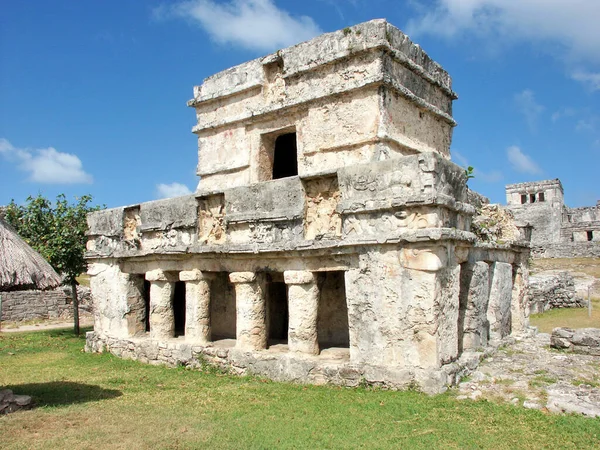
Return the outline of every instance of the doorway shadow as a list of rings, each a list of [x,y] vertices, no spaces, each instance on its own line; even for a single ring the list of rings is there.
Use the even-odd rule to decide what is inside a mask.
[[[66,381],[56,381],[54,382],[24,384],[8,385],[0,388],[1,389],[11,389],[15,395],[27,395],[31,396],[35,406],[63,406],[94,401],[116,398],[122,395],[121,391],[110,389],[106,389],[99,386]]]

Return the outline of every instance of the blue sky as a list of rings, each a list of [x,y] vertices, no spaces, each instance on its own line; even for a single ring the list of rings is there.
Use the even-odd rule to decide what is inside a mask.
[[[185,106],[194,86],[213,73],[315,36],[375,18],[384,18],[404,31],[451,74],[459,99],[453,103],[456,126],[451,151],[455,163],[475,166],[477,176],[469,185],[494,201],[504,203],[504,184],[560,177],[569,206],[594,205],[600,194],[600,0],[305,0],[149,1],[133,0],[76,1],[68,0],[18,1],[0,0],[0,205],[41,193],[52,198],[62,192],[71,198],[90,193],[98,203],[113,207],[194,191],[196,184],[197,143],[191,129],[195,120],[194,110]]]

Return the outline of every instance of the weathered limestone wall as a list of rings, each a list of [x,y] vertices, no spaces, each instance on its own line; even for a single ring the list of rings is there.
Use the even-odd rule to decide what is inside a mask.
[[[415,382],[428,392],[441,392],[446,384],[453,384],[491,345],[499,345],[512,330],[512,314],[522,300],[512,276],[527,266],[513,259],[512,252],[483,248],[471,252],[457,251],[453,245],[438,246],[421,245],[416,248],[397,249],[392,246],[375,247],[355,260],[350,258],[342,264],[343,271],[314,272],[293,270],[284,272],[289,305],[288,352],[271,351],[267,345],[268,321],[267,314],[266,273],[247,272],[229,272],[229,278],[234,290],[236,335],[220,342],[215,334],[214,313],[217,309],[214,293],[228,291],[224,272],[204,274],[193,278],[206,280],[211,299],[211,323],[213,334],[208,338],[188,332],[179,339],[172,334],[172,328],[156,321],[170,316],[154,305],[150,310],[151,331],[147,334],[133,334],[123,337],[118,327],[123,321],[114,320],[112,329],[100,328],[88,336],[88,349],[96,351],[108,350],[120,356],[174,365],[184,363],[196,368],[207,362],[232,369],[239,373],[255,373],[282,380],[355,385],[362,381],[399,388]],[[170,282],[151,270],[145,274],[158,289],[151,289],[150,295],[162,301],[172,295],[164,289]],[[131,277],[113,270],[111,285],[122,284],[115,292],[127,291],[133,281]],[[332,343],[338,355],[331,360],[327,349]],[[500,289],[503,283],[512,285],[494,296],[493,292]],[[349,343],[340,339],[346,325]],[[199,314],[197,320],[200,330],[206,322]],[[347,356],[338,352],[346,346],[350,347]],[[492,284],[488,292],[489,278],[501,280]],[[347,307],[346,324],[340,312]],[[468,262],[482,257],[490,262]],[[178,278],[191,278],[183,270]],[[250,260],[251,265],[258,266],[261,260]],[[93,277],[109,275],[104,270]],[[326,324],[323,317],[332,317],[332,321]],[[333,308],[332,302],[346,301]],[[162,303],[161,308],[168,308],[168,303]],[[500,305],[491,310],[488,305]]]
[[[71,298],[70,289],[60,287],[55,289],[46,291],[32,290],[2,292],[2,303],[1,320],[6,322],[11,321],[27,321],[35,319],[68,319],[73,317],[72,296]],[[78,287],[78,293],[80,302],[79,307],[79,314],[83,316],[91,314],[90,296],[88,288]]]
[[[88,267],[94,314],[94,329],[101,330],[116,337],[129,337],[129,328],[128,315],[132,312],[128,301],[132,290],[138,285],[137,278],[121,271],[119,265],[113,260],[107,259],[100,262],[91,263]]]
[[[542,313],[553,308],[580,307],[585,306],[587,302],[577,294],[573,277],[569,272],[559,272],[561,273],[531,275],[529,279],[529,284],[527,293],[530,312],[531,314]]]
[[[316,39],[232,68],[208,78],[195,91],[189,105],[195,107],[198,123],[194,129],[199,141],[198,193],[269,180],[272,163],[272,146],[277,135],[296,131],[298,146],[298,172],[301,177],[334,171],[342,166],[427,151],[437,152],[448,159],[452,129],[455,123],[451,116],[451,102],[457,96],[451,89],[450,77],[400,31],[383,20],[375,20],[340,31],[323,35]],[[228,152],[221,152],[226,145]]]
[[[557,243],[540,246],[532,246],[532,256],[539,258],[561,258],[600,257],[600,243],[596,242],[565,242],[561,243]]]

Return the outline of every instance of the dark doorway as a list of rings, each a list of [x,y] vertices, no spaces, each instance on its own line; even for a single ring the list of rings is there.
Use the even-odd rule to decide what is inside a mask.
[[[542,191],[542,193],[539,193],[539,202],[544,202],[545,200],[545,195]]]
[[[593,239],[593,231],[587,231],[587,241],[592,241]]]
[[[173,300],[172,302],[174,318],[174,329],[175,331],[174,336],[176,337],[185,335],[185,315],[186,309],[185,286],[185,282],[179,281],[175,283],[174,290]]]
[[[226,272],[215,272],[211,282],[210,297],[210,305],[211,340],[214,341],[225,339],[236,339],[236,303],[235,290],[229,279],[229,274]]]
[[[143,289],[142,293],[144,302],[144,314],[145,332],[150,332],[150,310],[151,312],[150,305],[150,283],[148,280],[144,280],[143,285]]]
[[[345,288],[345,279],[343,271],[331,271],[318,273],[318,280],[320,295],[318,309],[318,318],[317,329],[319,348],[323,349],[333,347],[349,347],[349,334],[348,311]]]
[[[469,289],[474,271],[469,270],[469,263],[464,263],[460,265],[459,303],[458,326],[458,357],[463,353],[464,345],[465,324],[465,320],[468,307]]]
[[[526,204],[527,202],[527,196],[526,194],[522,194],[521,197],[521,204]]]
[[[266,280],[267,315],[268,333],[268,339],[270,344],[287,342],[288,338],[289,314],[288,304],[287,285],[283,282],[283,273],[266,273]]]
[[[536,199],[536,198],[535,194],[530,194],[530,203],[535,203]]]
[[[294,176],[298,175],[297,154],[296,132],[281,135],[276,138],[273,159],[273,168],[272,179],[277,179]]]

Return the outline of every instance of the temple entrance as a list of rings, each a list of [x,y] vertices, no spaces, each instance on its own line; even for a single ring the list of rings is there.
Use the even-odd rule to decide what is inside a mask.
[[[317,331],[319,348],[322,349],[333,347],[349,347],[349,335],[348,310],[346,298],[344,272],[342,271],[332,271],[318,273],[318,282],[320,294],[318,313]]]
[[[226,272],[215,272],[211,282],[210,297],[211,295],[210,304],[211,341],[226,339],[236,339],[236,301],[234,288],[229,279],[229,274]]]
[[[144,332],[150,332],[150,310],[151,312],[150,305],[150,282],[144,279],[143,282],[142,294],[144,303],[143,317],[144,323]]]
[[[179,281],[174,283],[174,291],[172,303],[173,308],[174,322],[174,336],[176,337],[185,335],[186,307],[185,282]]]
[[[289,315],[287,291],[287,287],[283,279],[283,273],[278,272],[276,273],[268,273],[266,276],[267,321],[268,339],[269,344],[287,343],[288,337]]]

